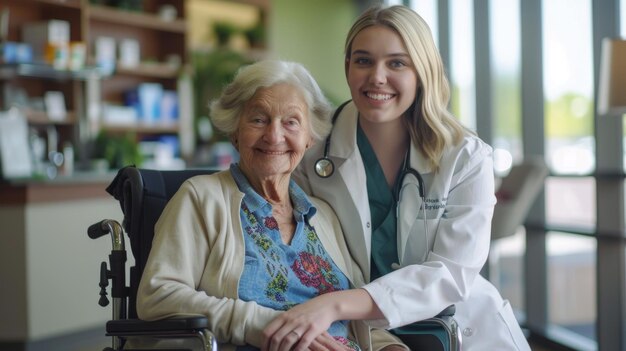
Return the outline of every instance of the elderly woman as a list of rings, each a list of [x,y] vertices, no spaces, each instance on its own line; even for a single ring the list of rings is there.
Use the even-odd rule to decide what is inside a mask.
[[[240,155],[240,163],[231,165],[229,170],[210,175],[197,176],[186,181],[168,204],[156,225],[154,241],[138,292],[137,308],[140,319],[151,320],[179,315],[202,314],[208,317],[210,327],[225,350],[254,350],[261,347],[263,330],[270,321],[289,308],[322,294],[362,285],[363,277],[347,251],[338,220],[326,203],[307,196],[291,179],[291,174],[310,145],[326,136],[330,129],[329,113],[331,108],[317,84],[307,71],[299,64],[279,61],[262,61],[243,68],[211,106],[214,125],[228,136]],[[311,350],[380,350],[394,350],[402,347],[398,340],[383,330],[371,330],[361,322],[336,321],[310,345]],[[284,338],[284,344],[293,345],[301,338],[295,330]]]

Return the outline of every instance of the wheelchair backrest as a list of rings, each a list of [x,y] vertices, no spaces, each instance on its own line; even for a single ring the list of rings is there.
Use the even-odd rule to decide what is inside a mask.
[[[196,175],[215,173],[214,169],[161,170],[141,169],[134,166],[128,166],[119,170],[115,178],[106,190],[119,202],[123,213],[123,227],[128,236],[133,256],[135,260],[135,266],[130,268],[128,312],[129,318],[136,318],[135,303],[137,288],[151,248],[155,225],[169,199],[175,194],[185,180]]]

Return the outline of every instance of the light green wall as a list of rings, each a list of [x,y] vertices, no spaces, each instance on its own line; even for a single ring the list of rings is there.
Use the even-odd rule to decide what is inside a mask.
[[[343,59],[344,52],[343,48],[345,37],[358,11],[353,0],[272,0],[269,21],[269,41],[272,54],[276,58],[300,62],[307,67],[318,82],[329,99],[336,104],[350,98],[349,92],[345,79]]]

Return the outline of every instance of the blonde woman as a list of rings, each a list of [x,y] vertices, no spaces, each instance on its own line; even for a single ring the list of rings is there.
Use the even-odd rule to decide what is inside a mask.
[[[412,323],[432,317],[452,304],[456,306],[455,318],[461,328],[463,351],[506,350],[529,350],[529,346],[508,302],[479,273],[488,256],[491,222],[495,203],[492,148],[463,127],[447,110],[450,91],[442,62],[427,24],[416,12],[404,6],[376,7],[366,10],[356,21],[348,34],[345,47],[345,72],[353,100],[336,110],[331,135],[308,151],[294,176],[305,191],[328,202],[337,213],[350,250],[369,283],[362,288],[327,294],[298,306],[277,318],[264,331],[266,350],[286,350],[279,342],[291,329],[303,336],[293,350],[305,350],[310,341],[332,321],[347,319],[366,320],[370,325],[384,328],[411,327]]]

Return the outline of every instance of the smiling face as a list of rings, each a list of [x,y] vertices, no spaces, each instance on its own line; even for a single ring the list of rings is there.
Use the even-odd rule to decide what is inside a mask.
[[[253,186],[259,182],[277,179],[289,179],[290,175],[302,159],[307,147],[312,141],[310,129],[309,112],[305,98],[300,90],[286,83],[282,83],[269,87],[258,89],[254,95],[246,104],[239,122],[238,130],[233,136],[240,155],[240,168]]]
[[[359,111],[361,117],[372,123],[395,121],[407,111],[414,101],[418,85],[418,78],[410,57],[398,33],[388,27],[381,25],[374,25],[364,29],[356,35],[351,45],[349,57],[346,61],[346,70],[347,78],[353,100]]]

